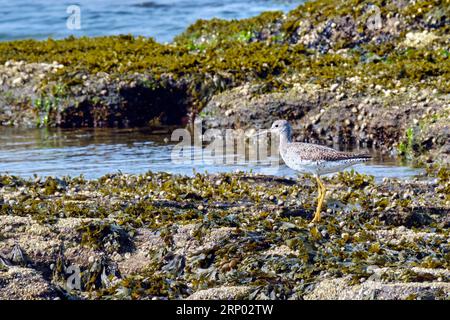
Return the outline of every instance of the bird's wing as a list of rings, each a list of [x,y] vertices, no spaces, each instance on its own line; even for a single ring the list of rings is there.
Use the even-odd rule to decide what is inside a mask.
[[[335,161],[353,159],[370,159],[371,155],[367,154],[359,153],[342,152],[325,146],[307,143],[291,143],[288,147],[289,151],[298,154],[299,158],[304,160],[319,161]]]

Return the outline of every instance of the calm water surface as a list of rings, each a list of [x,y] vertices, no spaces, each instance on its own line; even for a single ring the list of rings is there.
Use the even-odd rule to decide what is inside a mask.
[[[127,34],[150,36],[161,42],[170,42],[174,36],[179,34],[198,19],[209,19],[213,18],[236,19],[251,17],[265,11],[281,10],[286,12],[297,7],[304,0],[228,0],[224,1],[216,0],[155,0],[151,1],[139,0],[63,0],[59,1],[49,0],[32,1],[28,0],[0,0],[0,40],[9,40],[29,38],[38,39],[45,39],[49,37],[56,39],[71,36],[97,36]],[[66,23],[69,15],[66,11],[69,5],[78,5],[81,10],[80,20],[81,24],[81,30],[71,30],[67,28]]]
[[[135,174],[144,173],[148,171],[161,171],[179,174],[193,175],[193,171],[214,173],[223,172],[233,172],[237,170],[283,176],[296,176],[295,172],[282,164],[277,168],[272,167],[269,159],[258,161],[250,161],[243,156],[234,158],[241,161],[225,161],[216,156],[207,156],[196,149],[194,153],[194,159],[187,159],[173,163],[172,158],[172,151],[176,142],[170,142],[170,130],[165,128],[158,131],[147,129],[88,129],[64,130],[0,128],[0,174],[7,173],[24,177],[31,177],[35,174],[41,176],[78,176],[82,174],[88,179],[101,177],[106,174],[119,172]],[[411,178],[422,171],[401,164],[394,159],[380,156],[375,154],[375,160],[370,163],[352,166],[359,172],[374,175],[378,181],[385,177]]]

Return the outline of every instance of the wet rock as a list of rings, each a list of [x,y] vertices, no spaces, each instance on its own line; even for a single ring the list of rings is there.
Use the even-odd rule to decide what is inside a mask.
[[[426,112],[422,104],[412,104],[416,96],[407,94],[403,96],[400,104],[388,108],[384,106],[387,97],[374,97],[370,99],[366,96],[352,94],[342,100],[333,94],[334,86],[326,90],[318,90],[312,87],[300,92],[296,88],[284,93],[268,94],[251,93],[252,89],[248,87],[241,87],[225,92],[213,97],[204,109],[203,124],[206,128],[230,128],[246,130],[252,128],[268,128],[274,120],[281,118],[289,119],[293,125],[295,140],[300,141],[333,145],[339,144],[356,145],[367,147],[373,147],[381,151],[386,152],[397,148],[398,142],[404,139],[405,133],[413,124],[415,118],[424,116]],[[416,135],[413,148],[418,153],[433,154],[433,160],[442,163],[447,163],[449,157],[445,147],[448,143],[448,121],[438,120],[428,126],[422,126],[419,134]],[[444,96],[430,105],[431,110],[438,111],[446,104]],[[233,110],[232,114],[228,111]]]
[[[32,269],[20,267],[12,266],[7,268],[7,270],[0,270],[0,298],[5,300],[28,299],[51,299],[51,300],[59,298],[58,291],[49,282],[44,279],[40,273]]]
[[[249,286],[232,286],[230,287],[226,287],[212,288],[198,291],[188,297],[187,300],[233,300],[242,299],[246,297],[254,288]]]
[[[316,105],[317,98],[306,95],[299,95],[294,91],[288,94],[279,94],[281,93],[258,95],[252,95],[247,92],[252,88],[244,87],[239,87],[227,92],[214,96],[204,109],[204,113],[208,115],[202,119],[206,127],[219,127],[224,128],[247,129],[251,127],[262,128],[269,128],[274,118],[289,118],[297,119],[301,118],[312,108]],[[232,108],[234,114],[227,116],[221,115]]]
[[[402,210],[396,212],[392,211],[385,212],[381,214],[380,218],[388,224],[392,225],[397,226],[403,225],[409,227],[418,227],[428,225],[434,220],[426,213],[419,210],[404,211]]]
[[[424,300],[445,299],[450,296],[450,283],[438,282],[432,283],[428,282],[414,283],[385,283],[369,280],[359,285],[351,285],[348,279],[343,279],[338,279],[324,280],[318,283],[312,291],[305,296],[305,300],[387,300],[424,299]]]
[[[406,38],[403,44],[409,47],[415,47],[417,48],[424,47],[430,44],[439,37],[432,33],[425,30],[426,31],[418,32],[410,32],[406,34]]]

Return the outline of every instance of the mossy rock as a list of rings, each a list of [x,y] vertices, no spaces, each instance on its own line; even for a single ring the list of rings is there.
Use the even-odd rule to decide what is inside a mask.
[[[185,124],[189,115],[193,118],[216,93],[247,83],[260,84],[263,92],[285,91],[300,81],[325,87],[342,78],[360,77],[363,81],[351,87],[363,93],[375,85],[388,89],[412,85],[435,88],[442,93],[448,93],[450,66],[448,50],[448,5],[445,0],[418,1],[401,5],[361,0],[345,1],[318,0],[307,2],[285,15],[280,12],[268,12],[249,19],[227,21],[216,19],[196,22],[170,44],[160,44],[151,39],[126,35],[95,38],[69,38],[62,40],[49,39],[45,41],[25,40],[0,43],[0,63],[4,64],[6,79],[2,79],[4,89],[0,103],[14,114],[28,110],[34,113],[35,124],[41,126],[142,126],[154,121],[169,124]],[[44,74],[38,85],[33,85],[34,93],[30,101],[19,89],[30,81],[11,73],[11,60],[33,63],[56,63],[56,70]],[[374,31],[366,26],[367,15],[371,14],[375,5],[379,7],[383,26]],[[0,118],[4,124],[21,124],[21,118],[5,115]],[[432,40],[415,47],[412,39],[424,36]],[[398,25],[391,21],[392,16],[398,20]],[[12,91],[8,99],[5,94]]]

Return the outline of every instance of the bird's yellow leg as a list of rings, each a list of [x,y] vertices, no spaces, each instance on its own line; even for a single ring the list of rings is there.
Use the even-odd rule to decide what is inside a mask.
[[[323,203],[326,195],[326,191],[327,191],[325,186],[322,182],[322,195],[320,207],[320,211],[322,209]],[[320,212],[319,215],[320,217]]]
[[[312,222],[319,222],[321,218],[321,212],[323,201],[325,197],[326,189],[325,187],[318,176],[316,176],[316,178],[318,186],[318,193],[319,191],[318,199],[318,203],[316,211],[313,219]]]

